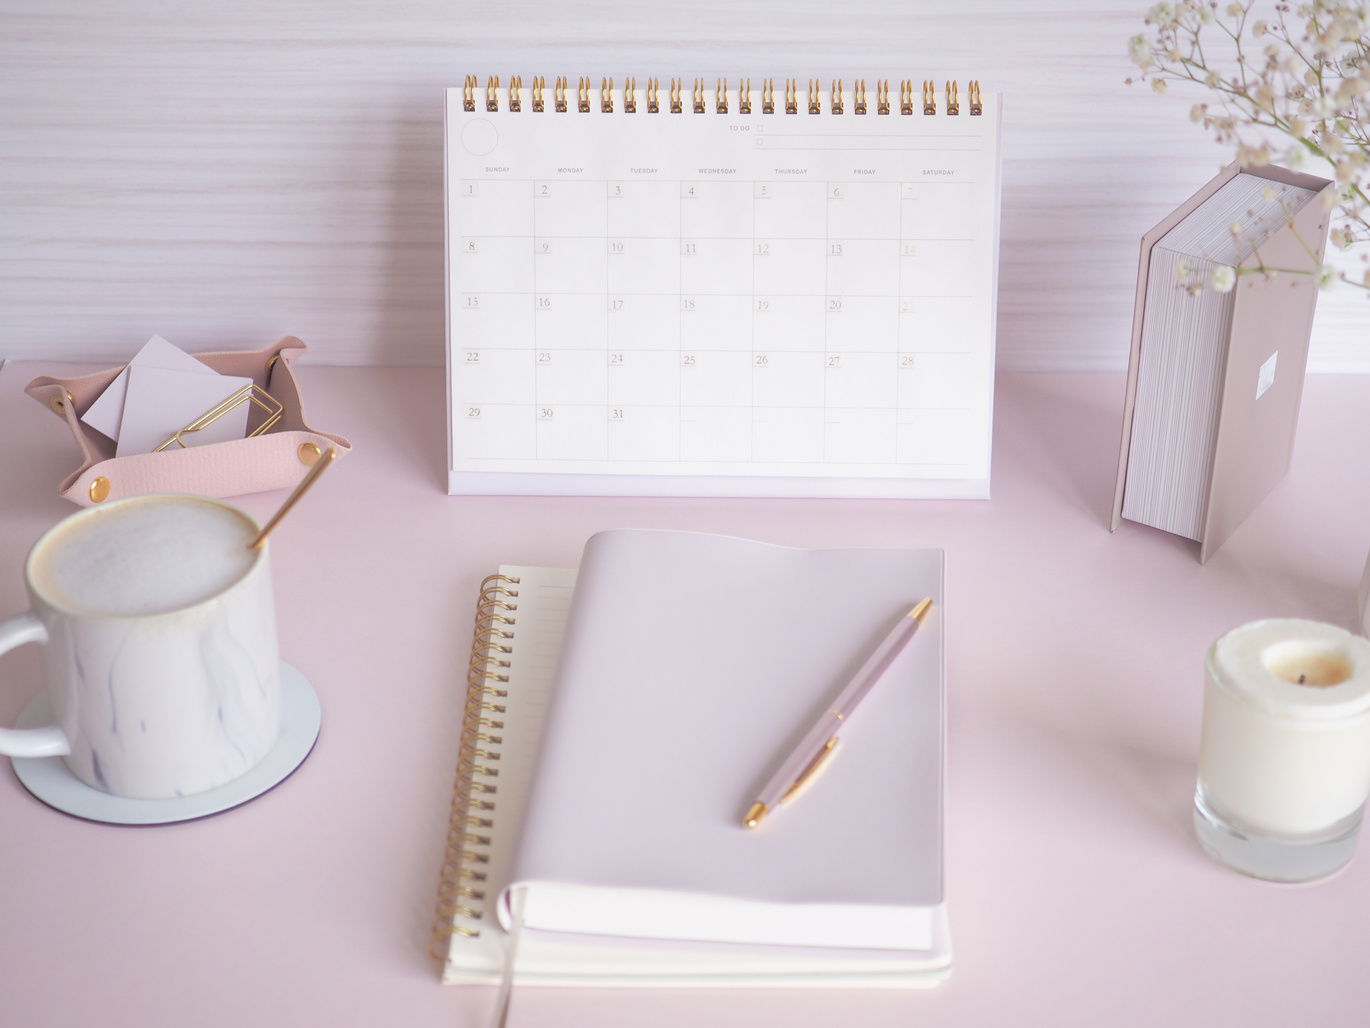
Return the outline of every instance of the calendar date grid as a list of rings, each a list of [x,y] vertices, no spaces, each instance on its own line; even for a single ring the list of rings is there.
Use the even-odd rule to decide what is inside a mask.
[[[784,452],[758,442],[756,428],[778,419],[809,433],[808,450],[789,463],[855,462],[857,447],[840,435],[849,422],[865,420],[856,434],[887,433],[919,416],[970,416],[975,404],[911,391],[899,383],[918,374],[939,375],[938,360],[964,363],[960,378],[970,380],[972,356],[965,348],[938,346],[897,327],[926,315],[926,302],[940,306],[944,333],[955,333],[967,319],[952,308],[975,301],[974,293],[918,281],[924,258],[946,258],[936,248],[970,247],[974,237],[916,225],[909,215],[923,199],[914,185],[822,183],[823,231],[757,223],[766,205],[795,194],[789,183],[728,182],[721,192],[714,183],[604,182],[604,206],[580,202],[549,216],[558,198],[585,201],[594,182],[521,180],[533,190],[528,231],[479,231],[479,219],[455,221],[461,232],[454,270],[454,314],[465,313],[472,324],[453,323],[454,396],[465,396],[466,421],[532,417],[538,425],[525,452],[504,451],[487,459],[542,460],[635,459],[614,451],[615,435],[644,420],[655,420],[659,446],[643,459],[711,463],[787,462]],[[694,224],[690,221],[723,191],[737,201],[746,186],[751,193],[747,217],[727,226]],[[494,355],[532,396],[517,401],[491,395],[478,372]],[[654,193],[657,224],[635,232],[615,221],[634,194]],[[962,465],[894,445],[859,462]],[[687,439],[692,426],[719,415],[727,445],[710,452]],[[833,209],[875,194],[886,204],[864,220],[849,217],[833,230]],[[554,422],[578,421],[579,446],[546,435]],[[860,324],[878,320],[882,346],[860,345]],[[459,196],[478,203],[485,181],[462,181]],[[619,328],[639,312],[657,333]],[[656,379],[654,391],[630,373],[648,365]],[[869,379],[870,395],[842,381],[860,375]],[[769,386],[786,375],[806,380],[793,388]],[[745,454],[735,451],[737,434],[749,434]],[[604,434],[590,432],[587,417],[608,426]],[[818,183],[803,183],[812,209]],[[495,315],[486,326],[473,319],[493,307]],[[587,368],[597,361],[604,375],[595,383]],[[482,275],[477,266],[489,260],[499,267]],[[871,284],[862,271],[884,275]]]

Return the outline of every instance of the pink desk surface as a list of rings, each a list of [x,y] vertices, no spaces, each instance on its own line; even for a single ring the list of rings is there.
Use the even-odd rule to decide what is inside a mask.
[[[462,681],[477,583],[500,562],[573,566],[592,532],[625,525],[698,529],[800,546],[943,546],[947,552],[949,724],[947,891],[957,966],[950,981],[930,992],[516,990],[510,1025],[955,1025],[959,1026],[1370,1025],[1370,859],[1364,854],[1336,878],[1308,887],[1273,887],[1222,869],[1201,853],[1190,830],[1205,647],[1224,630],[1262,616],[1302,616],[1353,626],[1356,587],[1370,542],[1370,378],[1310,378],[1292,474],[1205,567],[1192,544],[1133,524],[1107,532],[1123,387],[1121,375],[1000,376],[991,501],[822,501],[456,498],[445,496],[444,379],[438,370],[299,369],[313,425],[347,435],[357,448],[280,527],[273,543],[283,655],[311,679],[323,700],[323,733],[311,758],[293,777],[258,802],[206,821],[144,830],[88,824],[53,812],[26,794],[7,766],[0,773],[0,1024],[22,1026],[483,1026],[493,989],[441,987],[425,952],[456,752]],[[0,372],[0,613],[22,610],[21,562],[32,540],[71,509],[55,496],[58,480],[76,465],[75,447],[58,421],[19,390],[48,365],[9,365]],[[0,723],[9,723],[40,684],[36,649],[27,646],[0,661]],[[259,494],[239,501],[259,516],[272,511],[282,494]]]

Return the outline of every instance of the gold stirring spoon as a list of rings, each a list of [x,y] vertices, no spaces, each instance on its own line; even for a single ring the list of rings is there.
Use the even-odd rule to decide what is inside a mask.
[[[254,549],[260,546],[267,536],[293,507],[335,458],[335,448],[329,447],[319,458],[310,470],[249,545],[247,549]]]

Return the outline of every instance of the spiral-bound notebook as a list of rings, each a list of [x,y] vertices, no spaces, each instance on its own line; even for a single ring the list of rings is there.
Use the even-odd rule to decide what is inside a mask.
[[[989,490],[999,219],[999,96],[953,82],[772,80],[490,80],[447,91],[446,167],[450,493],[475,493],[986,497]]]
[[[844,550],[808,551],[693,533],[615,531],[588,542],[579,576],[573,571],[505,566],[485,583],[477,615],[460,759],[434,938],[446,983],[493,983],[505,967],[509,889],[526,887],[525,917],[514,968],[515,984],[891,986],[933,985],[951,968],[942,881],[942,556],[940,551]],[[752,833],[740,824],[758,781],[912,601],[931,596],[934,614],[843,732],[843,750],[805,796]]]

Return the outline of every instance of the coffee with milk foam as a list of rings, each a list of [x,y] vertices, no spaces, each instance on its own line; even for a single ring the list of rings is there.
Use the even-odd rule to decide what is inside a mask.
[[[31,578],[39,592],[57,606],[89,614],[137,616],[169,612],[192,606],[216,596],[245,576],[257,559],[258,551],[247,549],[258,528],[241,513],[207,499],[153,496],[98,512],[48,536],[30,559]]]

